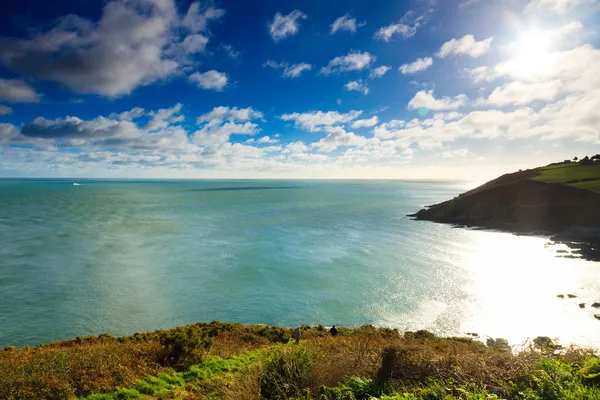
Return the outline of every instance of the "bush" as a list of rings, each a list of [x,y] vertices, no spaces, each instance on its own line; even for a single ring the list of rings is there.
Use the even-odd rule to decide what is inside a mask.
[[[596,384],[596,385],[600,384],[600,357],[595,357],[588,359],[580,371],[580,374],[584,382],[590,384]]]
[[[260,381],[260,389],[262,397],[268,399],[285,399],[302,397],[304,390],[309,387],[308,377],[308,373],[315,356],[305,348],[294,349],[284,348],[274,352],[271,358],[265,364]]]
[[[194,364],[200,363],[203,359],[205,354],[210,348],[212,341],[204,330],[199,330],[192,327],[182,327],[160,333],[159,340],[163,350],[161,353],[159,362],[164,366],[172,367],[176,369],[184,369]]]

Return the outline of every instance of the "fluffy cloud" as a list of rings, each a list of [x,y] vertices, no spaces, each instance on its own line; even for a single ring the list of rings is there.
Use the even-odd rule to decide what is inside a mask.
[[[363,128],[372,127],[378,124],[378,118],[377,116],[373,116],[372,118],[366,119],[355,120],[352,124],[351,126],[356,129],[359,128]]]
[[[8,106],[0,105],[0,116],[7,115],[12,113],[12,109],[9,107]]]
[[[339,31],[348,31],[353,33],[357,31],[357,27],[361,27],[367,24],[365,22],[358,24],[356,18],[351,18],[349,14],[344,15],[338,18],[331,24],[330,29],[330,34],[333,34]]]
[[[289,64],[285,62],[278,63],[272,60],[267,60],[263,66],[268,67],[275,69],[283,69],[283,76],[287,78],[296,78],[300,76],[304,71],[308,71],[312,69],[312,65],[305,63]]]
[[[284,114],[279,117],[285,121],[294,121],[296,126],[310,131],[318,131],[323,129],[324,127],[347,123],[355,119],[361,115],[363,111],[354,111],[354,110],[347,113],[340,113],[336,111],[330,111],[326,112],[320,111],[301,113]]]
[[[417,30],[417,26],[410,26],[400,23],[396,24],[393,24],[386,26],[380,28],[374,35],[375,38],[384,41],[388,42],[395,34],[399,34],[406,38],[413,36]]]
[[[459,39],[451,39],[442,45],[438,53],[438,57],[444,58],[453,55],[459,55],[461,54],[468,55],[475,58],[485,54],[490,49],[493,37],[477,42],[473,35],[466,35]]]
[[[186,37],[182,43],[182,46],[187,53],[191,54],[203,52],[208,42],[208,38],[206,36],[199,34],[191,34]]]
[[[155,131],[159,129],[163,129],[173,124],[181,122],[184,120],[184,116],[180,114],[182,109],[182,104],[179,103],[170,108],[160,109],[157,111],[152,111],[147,114],[152,118],[147,125],[146,128],[151,131]],[[124,116],[132,119],[125,119],[130,120],[138,118],[142,115],[143,109],[135,108],[127,112],[130,114]],[[119,116],[123,119],[123,113]]]
[[[465,72],[467,73],[474,83],[478,83],[484,81],[492,81],[498,78],[496,73],[492,70],[486,66],[482,66],[471,69],[465,68]]]
[[[251,107],[245,108],[232,107],[232,108],[225,106],[218,106],[220,107],[215,107],[209,112],[202,115],[197,118],[197,124],[203,124],[207,123],[209,127],[218,125],[224,121],[233,122],[242,122],[257,119],[262,119],[264,115],[260,112],[255,110]]]
[[[436,113],[433,115],[433,119],[438,119],[451,121],[449,120],[456,120],[461,118],[464,117],[464,114],[458,112],[452,111],[453,112],[443,113]]]
[[[323,138],[317,142],[312,144],[311,147],[316,148],[322,152],[330,152],[335,150],[339,147],[348,146],[354,146],[359,147],[367,143],[367,139],[359,135],[356,135],[352,132],[346,132],[342,127],[330,127],[326,129],[327,133],[326,137]]]
[[[175,74],[184,60],[180,58],[178,47],[192,53],[203,50],[203,39],[199,36],[188,36],[182,40],[182,35],[186,32],[196,33],[206,30],[207,22],[223,15],[224,11],[210,7],[201,10],[198,2],[192,3],[185,17],[179,16],[173,0],[152,1],[136,0],[111,0],[104,6],[100,20],[96,22],[73,15],[63,16],[51,30],[38,34],[31,39],[0,38],[0,60],[6,67],[27,77],[55,81],[76,92],[99,94],[112,97],[128,94],[138,86],[146,85]]]
[[[402,74],[413,74],[417,72],[424,71],[433,65],[433,60],[430,56],[425,58],[419,58],[413,62],[409,64],[404,64],[399,68]]]
[[[360,80],[354,80],[356,81],[351,81],[347,83],[344,85],[344,89],[348,91],[357,91],[362,93],[366,96],[369,92],[369,89],[367,85],[364,81]]]
[[[4,100],[12,102],[38,102],[40,98],[39,94],[37,94],[33,88],[23,81],[15,79],[11,80],[5,79],[0,79],[0,100]]]
[[[408,104],[408,109],[413,110],[424,108],[428,110],[439,110],[456,109],[464,106],[468,100],[464,93],[453,98],[447,97],[443,97],[437,100],[434,96],[433,90],[422,90],[415,94]]]
[[[298,10],[293,10],[289,15],[284,16],[278,12],[275,14],[273,22],[269,26],[269,31],[272,38],[276,42],[281,40],[289,36],[292,36],[298,33],[299,29],[299,20],[307,18],[306,14]]]
[[[284,151],[283,149],[282,154],[289,154],[293,155],[296,154],[303,153],[309,150],[309,148],[301,141],[298,141],[290,143],[289,144],[285,146]]]
[[[390,66],[381,66],[372,69],[369,74],[369,78],[371,79],[380,78],[384,76],[391,68]]]
[[[320,72],[323,74],[329,74],[361,70],[369,67],[376,60],[375,56],[368,52],[352,51],[345,56],[339,56],[329,61],[328,65],[322,68]]]
[[[270,136],[266,136],[259,138],[256,142],[256,143],[263,144],[270,144],[277,143],[278,141],[277,139],[269,137]]]
[[[508,83],[500,87],[495,88],[488,98],[485,104],[497,105],[501,106],[510,104],[515,105],[523,105],[531,103],[535,101],[540,101],[547,102],[555,99],[560,89],[560,81],[554,81],[539,83],[525,83],[516,81]]]
[[[203,73],[196,72],[190,75],[188,79],[192,82],[196,83],[199,88],[209,90],[221,91],[227,86],[228,82],[228,75],[225,73],[219,72],[215,70],[211,70]]]
[[[202,115],[197,118],[197,123],[201,128],[193,134],[193,142],[200,145],[221,145],[229,141],[230,136],[234,134],[239,135],[253,135],[257,134],[261,131],[257,124],[250,121],[263,118],[263,114],[249,107],[243,109],[222,106],[214,108],[208,113]]]

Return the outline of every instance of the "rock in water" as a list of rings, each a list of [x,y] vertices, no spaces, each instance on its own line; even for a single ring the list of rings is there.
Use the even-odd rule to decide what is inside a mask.
[[[591,307],[598,308],[600,308],[600,302],[593,302],[595,303],[591,304]]]
[[[580,303],[578,304],[579,308],[583,308],[581,309],[585,308],[585,303]]]
[[[559,297],[557,298],[564,299],[564,295],[562,294],[560,294],[556,296]]]
[[[594,317],[599,320],[600,320],[600,314],[595,314]]]
[[[572,294],[568,294],[566,295],[570,298],[576,298],[577,296]]]

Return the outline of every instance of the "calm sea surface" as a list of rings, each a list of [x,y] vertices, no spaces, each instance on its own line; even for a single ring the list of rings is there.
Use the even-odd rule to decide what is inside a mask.
[[[80,187],[61,180],[20,181],[0,179],[0,346],[11,344],[19,346],[106,332],[121,335],[203,321],[217,320],[295,326],[301,324],[346,325],[375,324],[408,330],[427,329],[449,336],[474,331],[483,336],[504,337],[515,343],[541,334],[584,345],[600,346],[600,324],[589,305],[600,300],[600,264],[562,257],[566,248],[546,245],[545,238],[519,237],[503,233],[458,229],[442,224],[412,221],[404,216],[426,205],[448,199],[467,189],[467,184],[452,182],[369,181],[348,182],[284,181],[79,181]],[[577,299],[557,299],[558,293],[576,293]],[[588,303],[585,309],[578,308],[580,302]]]

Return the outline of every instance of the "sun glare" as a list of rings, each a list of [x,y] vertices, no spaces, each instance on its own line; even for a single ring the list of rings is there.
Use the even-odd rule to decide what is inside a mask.
[[[514,43],[513,58],[514,66],[517,72],[525,78],[534,78],[544,74],[552,68],[551,45],[551,35],[546,32],[536,31],[525,33],[519,40]]]

